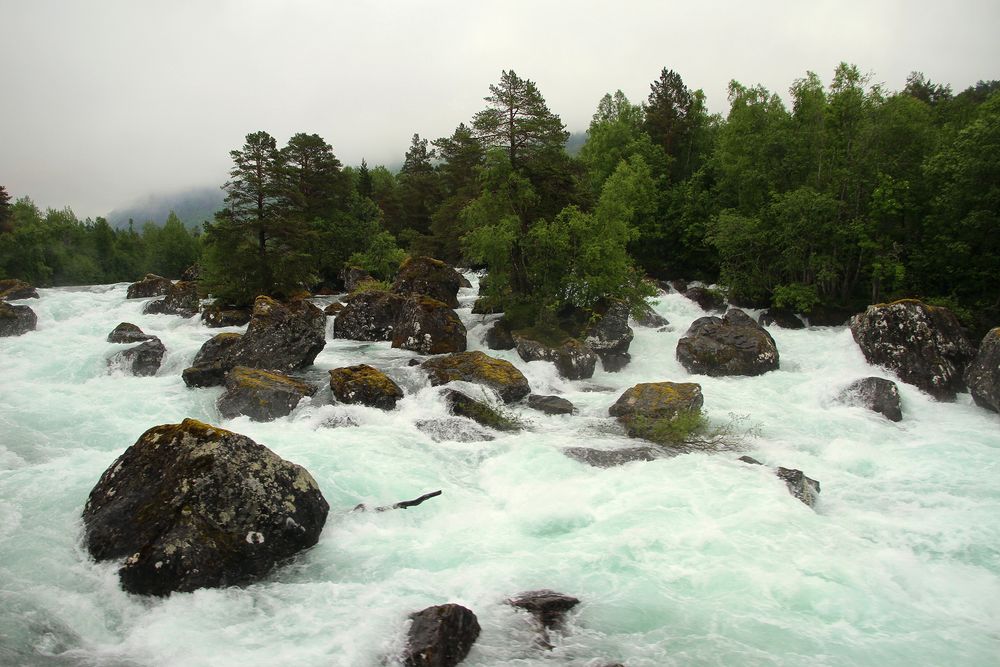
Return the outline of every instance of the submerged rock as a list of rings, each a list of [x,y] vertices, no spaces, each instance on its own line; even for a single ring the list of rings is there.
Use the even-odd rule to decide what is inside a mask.
[[[37,325],[37,316],[30,307],[21,305],[11,305],[4,301],[0,301],[0,337],[18,336],[35,329]]]
[[[779,368],[779,356],[774,340],[766,330],[740,309],[730,309],[722,319],[715,317],[703,317],[694,321],[685,334],[678,342],[676,350],[677,359],[690,373],[714,376],[755,376]]]
[[[428,372],[432,386],[438,386],[454,381],[465,381],[484,385],[496,391],[505,403],[519,401],[531,392],[527,379],[515,366],[509,362],[489,356],[480,351],[456,353],[431,359],[421,365]]]
[[[804,475],[801,470],[778,467],[773,470],[777,476],[785,482],[790,494],[808,506],[814,508],[820,492],[820,482]],[[741,456],[739,460],[752,465],[763,465],[761,462],[749,456]]]
[[[603,369],[608,372],[617,372],[626,366],[631,358],[628,351],[634,334],[628,323],[629,319],[629,309],[627,304],[621,301],[614,301],[607,308],[597,323],[587,328],[585,332],[583,342],[595,352],[601,360]]]
[[[367,341],[390,341],[406,298],[397,294],[380,291],[368,291],[358,293],[348,297],[343,308],[337,315],[333,336],[336,338]]]
[[[800,319],[790,310],[775,308],[771,308],[762,312],[758,319],[759,323],[763,326],[769,326],[773,324],[781,328],[792,329],[800,329],[805,328],[804,322]]]
[[[466,328],[454,310],[442,302],[426,296],[411,296],[403,304],[393,331],[392,347],[405,349],[427,355],[457,352],[465,352],[467,345],[467,333]]]
[[[459,391],[449,390],[443,394],[451,414],[473,420],[481,425],[501,431],[515,431],[520,429],[519,424],[510,418],[502,414],[495,408],[482,401],[476,400]]]
[[[127,299],[140,298],[145,298],[166,295],[173,283],[167,278],[154,274],[148,273],[141,280],[131,284],[127,289]]]
[[[1000,412],[1000,326],[988,332],[984,337],[980,345],[977,355],[969,365],[965,377],[965,381],[976,404],[996,412]]]
[[[399,385],[381,371],[369,365],[361,364],[353,366],[334,369],[330,370],[330,386],[334,396],[339,402],[349,404],[360,404],[385,410],[394,410],[397,401],[405,395]]]
[[[528,407],[550,415],[569,414],[573,414],[576,410],[575,406],[568,400],[557,396],[530,394],[527,403]]]
[[[964,387],[963,372],[976,352],[965,336],[956,317],[946,308],[931,306],[915,300],[907,299],[892,303],[869,306],[867,310],[851,319],[850,325],[853,337],[861,349],[868,363],[886,368],[898,375],[900,379],[927,392],[939,400],[953,400],[957,392]]]
[[[465,418],[453,417],[454,418],[441,419],[419,420],[415,422],[416,428],[436,442],[452,441],[457,442],[468,442],[491,441],[495,439],[494,434]]]
[[[597,354],[586,344],[574,338],[569,338],[557,345],[551,345],[527,337],[521,332],[515,332],[513,335],[518,355],[525,361],[548,361],[554,363],[558,372],[562,377],[573,380],[592,378],[598,358]]]
[[[856,404],[883,415],[891,421],[898,422],[902,419],[900,396],[896,384],[892,381],[876,377],[868,377],[857,380],[844,389],[839,396],[840,401],[850,404]]]
[[[148,336],[146,341],[138,345],[113,354],[107,361],[107,365],[111,368],[121,368],[137,376],[154,376],[160,368],[166,349],[159,337]]]
[[[252,310],[248,308],[229,307],[222,304],[211,304],[203,307],[201,313],[201,318],[204,325],[211,328],[217,328],[235,326],[244,326],[250,321],[252,314]]]
[[[549,629],[560,626],[566,613],[579,603],[580,599],[567,595],[547,589],[523,592],[507,600],[509,605],[528,611],[544,627]]]
[[[40,298],[36,288],[27,282],[17,279],[4,279],[0,281],[0,300],[5,301],[19,300],[30,298]]]
[[[462,275],[446,263],[429,257],[420,256],[409,258],[402,263],[392,288],[392,292],[403,295],[425,295],[443,303],[452,308],[458,308],[457,294],[463,280]]]
[[[107,337],[107,341],[111,343],[129,343],[144,342],[155,337],[145,333],[137,325],[127,322],[122,322],[113,329]]]
[[[614,467],[637,461],[650,461],[676,454],[665,449],[649,446],[605,450],[583,447],[570,447],[562,450],[563,454],[575,460],[595,467],[604,468]]]
[[[226,391],[218,400],[217,406],[221,415],[228,419],[243,415],[250,417],[254,421],[269,421],[289,415],[302,398],[316,394],[316,389],[310,385],[282,374],[263,370],[237,366],[228,372],[225,379]]]
[[[447,604],[430,607],[410,615],[411,623],[408,633],[407,645],[401,658],[404,667],[453,667],[463,661],[481,632],[477,617],[471,610],[456,604]]]
[[[125,559],[118,575],[125,590],[133,593],[162,596],[175,592],[248,583],[270,571],[275,564],[316,543],[330,509],[312,476],[301,467],[287,461],[247,437],[187,418],[180,424],[161,425],[149,429],[108,468],[90,494],[83,513],[85,547],[96,560]]]

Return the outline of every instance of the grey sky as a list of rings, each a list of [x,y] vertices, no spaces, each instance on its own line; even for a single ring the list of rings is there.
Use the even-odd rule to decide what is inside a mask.
[[[41,206],[70,206],[81,216],[100,215],[149,193],[224,182],[229,165],[228,151],[242,145],[244,134],[263,128],[283,143],[294,131],[315,132],[326,138],[345,164],[399,162],[414,132],[428,138],[444,136],[482,107],[482,98],[506,67],[536,82],[551,108],[574,131],[584,130],[602,94],[620,88],[636,103],[645,99],[649,84],[665,66],[680,72],[688,86],[705,90],[711,111],[725,112],[728,80],[761,84],[784,95],[794,79],[813,69],[827,83],[838,61],[853,62],[895,91],[913,69],[958,91],[982,79],[1000,78],[1000,3],[995,0],[911,1],[839,0],[575,2],[442,0],[320,1],[100,0],[0,0],[0,181],[14,197],[29,195]]]

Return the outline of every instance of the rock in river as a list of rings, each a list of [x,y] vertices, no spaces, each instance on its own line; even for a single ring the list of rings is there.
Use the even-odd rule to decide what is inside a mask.
[[[21,305],[12,305],[0,300],[0,337],[18,336],[35,329],[37,324],[37,316],[30,307]]]
[[[979,348],[977,355],[969,365],[966,374],[965,379],[974,400],[978,405],[996,412],[1000,412],[1000,326],[988,332],[983,339]]]
[[[405,349],[428,355],[440,354],[465,351],[467,346],[467,331],[457,314],[448,305],[431,297],[415,295],[408,297],[401,309],[395,326],[393,330],[392,347]]]
[[[360,404],[385,410],[394,410],[397,401],[405,395],[399,385],[381,371],[367,364],[353,366],[333,369],[329,371],[330,377],[330,386],[333,394],[339,402],[349,404]]]
[[[254,421],[269,421],[289,415],[303,397],[315,395],[316,389],[308,384],[279,373],[238,366],[228,372],[225,379],[226,391],[218,400],[217,407],[224,418],[230,419],[240,415],[246,415]]]
[[[730,309],[723,318],[714,317],[703,317],[695,320],[677,344],[676,355],[679,362],[691,373],[713,376],[754,376],[779,368],[779,356],[774,340],[766,330],[740,309]]]
[[[510,362],[492,357],[480,351],[471,351],[451,354],[430,359],[421,365],[429,374],[432,386],[438,386],[454,381],[466,381],[484,385],[496,391],[504,402],[509,403],[519,401],[530,393],[530,387],[524,375]]]
[[[454,667],[464,660],[480,633],[480,626],[475,614],[471,610],[456,604],[447,604],[430,607],[410,615],[411,625],[408,634],[407,646],[402,657],[402,662],[405,667]]]
[[[150,273],[148,273],[141,280],[131,284],[127,290],[127,298],[131,299],[136,298],[145,298],[166,295],[173,283],[167,278]]]
[[[900,397],[896,384],[892,381],[876,377],[866,377],[853,382],[841,392],[839,398],[843,403],[856,404],[883,415],[890,420],[896,422],[901,421],[902,417]]]

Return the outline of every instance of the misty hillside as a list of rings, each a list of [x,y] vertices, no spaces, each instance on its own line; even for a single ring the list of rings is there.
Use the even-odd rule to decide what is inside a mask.
[[[567,140],[565,149],[568,154],[572,156],[578,155],[582,147],[586,142],[588,136],[586,131],[581,132],[571,132]]]
[[[122,228],[127,227],[129,219],[133,220],[136,227],[140,227],[145,223],[150,221],[162,226],[172,209],[186,226],[201,227],[202,223],[212,219],[214,212],[222,208],[224,195],[223,191],[218,186],[207,186],[166,194],[152,194],[131,204],[111,211],[106,217],[112,226]]]

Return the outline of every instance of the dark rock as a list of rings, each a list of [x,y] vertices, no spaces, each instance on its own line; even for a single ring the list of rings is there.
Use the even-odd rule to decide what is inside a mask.
[[[143,279],[130,285],[127,290],[127,298],[145,298],[166,295],[173,283],[168,279],[154,274],[147,274]]]
[[[509,329],[502,319],[496,321],[486,333],[484,340],[488,348],[492,350],[505,350],[514,349],[516,345],[515,341]]]
[[[201,277],[201,269],[200,265],[196,263],[184,270],[179,279],[184,282],[197,282]]]
[[[901,380],[916,386],[940,400],[953,400],[958,392],[964,387],[963,372],[975,353],[953,313],[946,308],[930,306],[918,301],[908,299],[892,303],[869,306],[867,310],[851,319],[851,331],[869,364],[882,366],[897,374]]]
[[[88,498],[83,514],[86,548],[96,560],[125,559],[119,574],[123,589],[133,593],[164,596],[172,592],[242,584],[266,574],[275,564],[317,543],[329,509],[314,479],[304,470],[244,436],[189,419],[182,423],[157,426],[147,431],[106,470]]]
[[[37,325],[37,316],[30,307],[21,305],[12,305],[0,300],[0,337],[18,336],[35,329]]]
[[[502,431],[515,431],[521,428],[516,422],[497,411],[496,409],[484,402],[476,400],[461,392],[451,390],[447,390],[444,395],[450,413],[456,416],[465,417],[487,427]]]
[[[222,385],[225,381],[225,375],[232,366],[228,362],[228,357],[231,351],[240,341],[242,334],[234,333],[220,333],[205,342],[196,355],[191,366],[182,372],[183,380],[188,387],[204,387]]]
[[[213,328],[217,328],[235,326],[244,326],[250,321],[252,314],[252,310],[248,308],[229,307],[221,304],[211,304],[203,307],[201,315],[203,324],[208,327]]]
[[[514,338],[518,355],[525,361],[536,361],[540,360],[554,362],[557,370],[561,376],[571,380],[585,379],[592,377],[598,358],[597,354],[586,344],[574,338],[568,338],[558,345],[551,345],[525,337],[524,333],[514,332]]]
[[[446,604],[427,608],[410,615],[412,622],[408,634],[407,646],[401,658],[404,667],[453,667],[463,661],[481,632],[477,618],[471,610],[456,604]]]
[[[724,297],[719,292],[702,287],[690,287],[682,293],[685,297],[695,302],[705,311],[725,312],[726,310]]]
[[[661,328],[669,325],[669,321],[654,311],[650,305],[644,303],[641,314],[637,317],[633,318],[636,325],[651,328]]]
[[[800,470],[777,467],[776,472],[777,476],[785,482],[791,494],[809,507],[814,507],[818,498],[820,491],[820,483],[817,481],[806,476]]]
[[[334,338],[368,341],[392,341],[394,331],[406,298],[397,294],[379,291],[368,291],[358,293],[348,298],[344,307],[337,316],[333,334]]]
[[[385,410],[395,409],[396,402],[404,396],[402,389],[395,382],[382,372],[371,366],[362,364],[353,366],[334,369],[330,370],[330,387],[335,397],[339,402],[349,404],[360,404]]]
[[[578,461],[599,468],[605,468],[614,467],[637,461],[652,461],[670,454],[661,448],[651,447],[637,447],[605,450],[582,447],[570,447],[562,450],[565,455]]]
[[[671,420],[680,414],[700,411],[703,406],[703,398],[701,386],[695,383],[658,382],[660,383],[640,383],[625,391],[609,409],[609,414],[617,419],[625,428],[630,437],[642,437],[647,431],[650,422],[656,420]]]
[[[996,412],[1000,412],[1000,326],[988,332],[984,337],[980,345],[977,355],[969,365],[965,375],[965,381],[976,404]]]
[[[789,329],[802,329],[806,325],[794,313],[785,309],[771,308],[762,312],[758,319],[759,323],[763,326],[769,326],[773,324],[779,327]]]
[[[465,351],[467,346],[467,333],[464,325],[454,310],[444,303],[425,296],[410,296],[404,303],[393,331],[392,347],[405,349],[424,354],[439,354]]]
[[[902,416],[899,392],[895,383],[886,379],[875,377],[867,377],[854,382],[843,390],[838,399],[846,403],[856,403],[870,410],[880,413],[890,420],[896,422],[901,421]]]
[[[166,351],[165,347],[159,338],[150,336],[147,340],[139,345],[123,350],[112,355],[107,361],[109,368],[121,368],[137,376],[154,376],[159,369]]]
[[[550,590],[539,590],[523,592],[507,600],[509,605],[528,611],[545,628],[553,628],[561,625],[566,612],[570,610],[581,602],[577,598]]]
[[[409,367],[421,366],[422,362],[421,360],[417,358],[412,358],[408,360],[407,365]]]
[[[714,376],[754,376],[779,368],[779,355],[773,339],[767,331],[742,311],[737,309],[730,309],[722,319],[715,317],[702,317],[693,322],[684,336],[678,342],[676,350],[677,359],[690,373]]]
[[[585,330],[583,342],[595,352],[601,360],[603,369],[607,372],[616,372],[625,367],[630,360],[628,350],[634,335],[628,324],[629,316],[629,309],[626,303],[619,301],[614,301],[606,308],[599,321]]]
[[[550,415],[569,414],[573,414],[576,410],[575,406],[569,401],[561,397],[548,395],[539,395],[531,394],[528,398],[527,403],[528,407]]]
[[[459,272],[460,280],[459,284],[460,288],[464,288],[468,289],[472,287],[472,284],[464,274],[460,273]]]
[[[509,362],[489,356],[480,351],[456,353],[431,359],[421,365],[428,372],[432,386],[438,386],[454,381],[465,381],[485,385],[496,391],[504,402],[510,403],[520,400],[531,392],[527,379],[515,366]]]
[[[237,366],[228,372],[225,380],[226,392],[218,399],[217,406],[221,415],[225,418],[230,419],[244,414],[254,421],[269,421],[289,415],[304,396],[313,396],[317,390],[310,385],[282,374],[263,370]]]
[[[344,285],[345,291],[352,292],[362,283],[375,281],[376,279],[365,270],[358,267],[346,267],[340,271],[340,278]]]
[[[761,462],[747,455],[742,456],[737,459],[746,463],[756,465],[763,465]]]
[[[126,322],[122,322],[111,331],[106,340],[111,343],[130,343],[143,342],[154,338],[153,336],[146,334],[136,325]]]
[[[428,257],[411,257],[403,262],[391,290],[398,294],[407,295],[412,294],[428,296],[444,303],[451,308],[458,308],[457,294],[463,277],[453,268],[444,262]]]
[[[827,306],[819,305],[813,308],[808,315],[809,326],[843,326],[847,324],[854,313],[850,310],[833,306]]]
[[[324,309],[324,314],[329,317],[338,315],[344,308],[345,304],[341,302],[336,301],[327,305]]]
[[[668,282],[666,285],[674,291],[683,295],[689,288],[688,281],[681,279],[676,279]]]
[[[488,314],[493,314],[502,312],[502,307],[492,297],[486,296],[480,296],[474,303],[471,312],[474,314],[479,314],[483,315]]]
[[[40,298],[35,287],[24,281],[17,279],[5,279],[0,281],[0,300],[5,301],[10,301],[31,298]]]
[[[144,314],[159,314],[178,315],[185,318],[194,317],[198,312],[200,304],[196,283],[180,281],[170,286],[165,298],[147,303],[143,310]]]
[[[446,419],[419,420],[415,422],[416,428],[427,435],[436,442],[450,441],[459,442],[470,442],[491,441],[495,439],[493,434],[467,419],[455,417]]]

